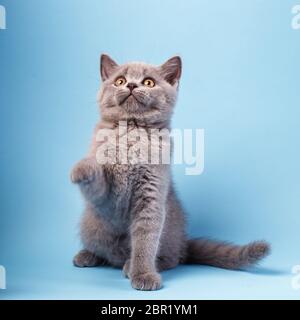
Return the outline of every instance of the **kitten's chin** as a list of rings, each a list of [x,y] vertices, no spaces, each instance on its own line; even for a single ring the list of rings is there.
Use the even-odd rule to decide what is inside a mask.
[[[121,106],[126,112],[130,114],[133,113],[141,113],[145,111],[145,106],[134,97],[132,96],[130,96]]]

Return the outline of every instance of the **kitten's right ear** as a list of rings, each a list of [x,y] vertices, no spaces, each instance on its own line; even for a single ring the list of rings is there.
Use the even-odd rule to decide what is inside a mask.
[[[106,54],[102,54],[100,60],[100,69],[101,77],[103,81],[107,80],[113,73],[118,65],[116,62],[107,55]]]

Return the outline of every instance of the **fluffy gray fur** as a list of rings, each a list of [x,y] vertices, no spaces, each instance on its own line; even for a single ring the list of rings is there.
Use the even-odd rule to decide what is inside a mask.
[[[202,239],[188,239],[185,230],[185,222],[183,210],[175,192],[169,165],[163,164],[154,165],[148,164],[108,164],[100,165],[96,160],[96,154],[99,143],[96,138],[97,130],[105,128],[118,130],[119,120],[127,121],[128,131],[134,128],[143,128],[144,130],[170,128],[170,122],[176,100],[181,72],[181,58],[173,57],[159,67],[136,62],[119,65],[107,55],[101,55],[101,76],[103,81],[99,96],[101,119],[96,127],[89,154],[72,169],[71,181],[79,185],[85,200],[86,206],[81,223],[81,237],[83,248],[74,258],[74,265],[81,267],[89,267],[108,264],[117,267],[123,267],[123,272],[130,280],[133,288],[143,290],[156,290],[162,286],[160,271],[176,267],[179,263],[189,263],[206,264],[223,268],[238,269],[254,264],[269,253],[269,245],[263,241],[257,241],[241,247],[221,242]],[[155,82],[155,87],[148,87],[142,84],[145,78],[152,78]],[[119,76],[126,78],[126,83],[116,87],[115,82]],[[134,85],[131,93],[128,82]]]

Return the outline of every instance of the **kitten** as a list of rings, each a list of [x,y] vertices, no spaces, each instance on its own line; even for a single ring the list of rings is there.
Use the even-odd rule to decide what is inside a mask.
[[[141,290],[157,290],[163,285],[159,272],[176,267],[178,264],[191,263],[202,264],[231,269],[240,269],[254,264],[269,253],[269,245],[262,240],[242,246],[238,246],[216,241],[201,239],[189,239],[185,232],[185,222],[183,210],[175,192],[169,164],[146,164],[141,163],[131,164],[109,163],[99,164],[96,158],[97,150],[101,145],[97,138],[97,132],[101,129],[108,129],[112,132],[118,132],[121,120],[126,123],[128,132],[138,128],[150,133],[151,129],[170,129],[170,122],[176,99],[181,71],[181,57],[173,57],[159,67],[137,62],[119,65],[107,55],[101,55],[101,75],[103,83],[99,94],[99,98],[102,120],[97,124],[89,153],[73,169],[71,175],[72,182],[78,184],[85,198],[86,206],[81,225],[81,237],[83,248],[74,258],[74,265],[80,267],[89,267],[108,264],[117,267],[123,267],[124,275],[130,279],[133,288]],[[142,152],[148,150],[146,143]]]

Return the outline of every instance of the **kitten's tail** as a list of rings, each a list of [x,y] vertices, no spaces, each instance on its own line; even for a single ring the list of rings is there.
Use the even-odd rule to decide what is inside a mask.
[[[192,239],[187,241],[187,248],[186,257],[184,263],[191,264],[200,264],[209,265],[222,268],[231,269],[240,269],[255,264],[270,253],[270,245],[264,241],[256,241],[247,245],[239,246],[213,240],[201,239]]]

